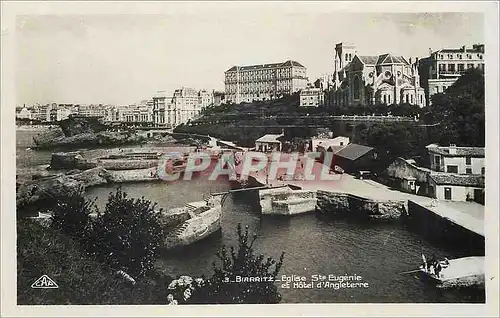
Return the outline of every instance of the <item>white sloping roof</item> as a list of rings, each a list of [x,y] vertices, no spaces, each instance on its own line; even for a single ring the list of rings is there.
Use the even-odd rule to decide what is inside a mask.
[[[284,136],[283,135],[283,134],[267,134],[263,136],[256,140],[256,142],[281,142],[277,139]]]

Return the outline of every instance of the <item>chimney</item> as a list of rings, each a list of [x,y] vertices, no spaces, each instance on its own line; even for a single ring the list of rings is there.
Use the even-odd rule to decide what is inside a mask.
[[[465,52],[466,45],[465,47],[465,45],[461,47],[461,51],[464,52]]]
[[[432,55],[432,50],[433,49],[429,48],[429,55]]]
[[[456,148],[456,144],[450,144],[449,149],[449,153],[455,155],[457,150]]]

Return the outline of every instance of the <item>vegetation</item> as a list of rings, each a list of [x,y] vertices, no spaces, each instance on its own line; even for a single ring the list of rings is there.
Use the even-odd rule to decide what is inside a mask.
[[[284,253],[282,253],[278,262],[271,257],[266,258],[261,254],[256,256],[253,245],[257,236],[249,237],[248,227],[242,232],[241,224],[237,224],[238,244],[238,251],[231,247],[229,252],[224,245],[217,254],[222,266],[217,267],[215,263],[213,265],[214,273],[201,288],[196,289],[189,301],[190,303],[207,304],[273,304],[280,303],[281,297],[274,282],[282,266],[284,257]],[[236,283],[236,276],[245,277],[272,278],[272,281],[262,282],[242,282]]]
[[[264,259],[263,255],[256,256],[253,247],[255,236],[250,240],[247,229],[244,234],[238,224],[239,245],[237,253],[231,247],[231,257],[224,246],[218,256],[222,263],[221,267],[214,266],[214,274],[209,279],[184,276],[175,279],[158,271],[154,265],[163,236],[163,230],[154,204],[144,198],[132,199],[119,189],[110,195],[103,214],[96,208],[93,201],[88,201],[78,194],[64,195],[57,198],[49,208],[54,213],[50,225],[42,225],[30,219],[19,219],[17,244],[18,304],[122,304],[227,303],[277,303],[281,299],[276,287],[272,282],[262,283],[228,284],[227,279],[238,275],[248,277],[276,277],[282,265],[283,253],[278,263],[271,258]],[[33,289],[30,285],[42,275],[47,275],[58,284],[59,289]],[[132,276],[133,281],[117,274],[121,269]]]
[[[428,112],[425,117],[427,122],[436,125],[432,132],[434,142],[445,145],[453,143],[459,146],[479,146],[484,147],[485,143],[485,96],[484,75],[482,71],[477,69],[471,69],[461,77],[443,93],[437,94],[432,96],[432,105],[428,108]]]
[[[19,305],[83,305],[90,304],[94,305],[103,304],[165,304],[169,292],[166,287],[172,281],[171,277],[156,272],[152,273],[146,278],[139,280],[133,285],[115,275],[115,271],[83,251],[82,246],[74,239],[56,229],[43,227],[34,221],[27,219],[22,219],[17,222],[17,251],[17,299]],[[59,289],[34,289],[30,286],[42,275],[47,275],[57,283]]]

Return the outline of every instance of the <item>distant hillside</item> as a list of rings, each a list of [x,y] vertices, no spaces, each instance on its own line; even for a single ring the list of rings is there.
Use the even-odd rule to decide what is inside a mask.
[[[233,104],[226,104],[216,107],[211,107],[204,110],[201,117],[188,123],[175,128],[173,132],[184,133],[191,133],[208,135],[227,140],[236,142],[243,146],[253,146],[254,141],[258,138],[267,133],[280,133],[282,129],[271,126],[279,124],[279,115],[285,114],[304,113],[305,110],[299,108],[299,94],[295,93],[276,100],[266,101],[257,101],[249,103]],[[244,127],[246,126],[269,126],[267,127]]]

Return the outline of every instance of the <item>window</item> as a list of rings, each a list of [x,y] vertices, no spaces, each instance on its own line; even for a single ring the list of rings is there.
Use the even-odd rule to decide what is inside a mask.
[[[481,170],[481,174],[484,175],[485,173],[485,167],[482,167]]]
[[[441,157],[437,155],[434,156],[434,161],[436,165],[440,165],[440,161]]]
[[[455,64],[448,64],[448,71],[453,72],[455,71]]]
[[[354,89],[354,99],[360,99],[360,81],[358,76],[355,76],[354,79],[353,83]]]
[[[445,187],[444,190],[444,196],[445,200],[451,200],[452,196],[452,189],[449,187]]]
[[[465,64],[461,63],[457,65],[458,69],[459,72],[463,72],[464,70],[464,65]]]
[[[466,168],[466,174],[472,174],[472,169],[470,168]]]
[[[410,95],[410,103],[413,104],[414,102],[414,100],[413,95]]]
[[[467,159],[465,160],[467,165],[471,165],[471,158],[472,157],[468,156],[464,159]]]
[[[456,165],[447,165],[447,172],[450,173],[458,173],[458,166]]]
[[[446,64],[439,64],[439,71],[446,71]]]
[[[456,55],[458,56],[458,59],[462,59],[462,55],[460,54]]]

